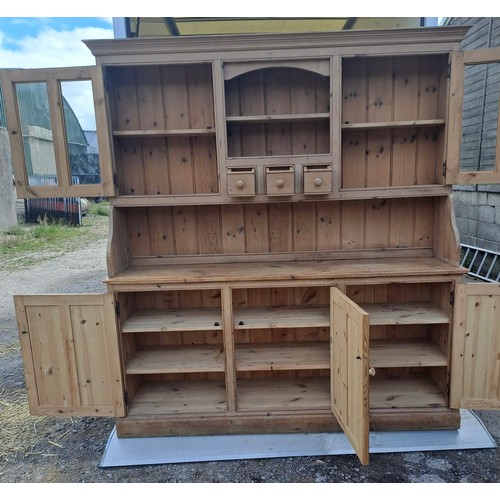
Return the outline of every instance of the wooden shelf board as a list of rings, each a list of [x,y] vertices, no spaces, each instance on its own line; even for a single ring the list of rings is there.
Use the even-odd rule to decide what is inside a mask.
[[[447,366],[447,359],[445,355],[436,345],[425,339],[417,340],[394,340],[374,340],[370,341],[369,358],[369,365],[375,368],[441,366]]]
[[[267,344],[237,345],[235,350],[236,364],[236,369],[240,371],[292,370],[329,369],[330,363],[329,342],[301,343],[297,343]]]
[[[330,408],[330,384],[329,377],[323,378],[274,378],[242,379],[238,381],[238,409],[244,411],[307,409],[315,410]],[[380,408],[384,409],[397,408],[426,408],[447,407],[446,398],[427,377],[390,378],[375,378],[370,378],[370,408]]]
[[[409,257],[407,258],[386,258],[307,261],[245,262],[184,264],[155,264],[130,266],[115,276],[106,280],[109,285],[131,285],[144,284],[155,285],[164,284],[257,282],[284,281],[296,285],[297,280],[322,280],[329,282],[340,279],[407,277],[415,278],[422,277],[463,275],[467,270],[459,266],[454,266],[434,257]]]
[[[275,410],[286,410],[295,409],[299,410],[310,409],[325,409],[330,408],[330,382],[328,377],[322,378],[269,378],[241,379],[237,381],[238,401],[238,409],[244,411]]]
[[[446,398],[430,379],[423,377],[411,376],[413,377],[390,378],[378,377],[376,376],[370,379],[370,408],[431,408],[443,406],[447,406]]]
[[[158,332],[177,331],[193,331],[222,330],[222,314],[221,309],[215,308],[202,308],[196,309],[179,309],[166,311],[160,310],[145,310],[136,312],[124,322],[121,329],[123,333]]]
[[[330,314],[329,307],[279,307],[259,308],[234,309],[234,330],[245,329],[282,328],[321,327],[330,327]],[[413,302],[409,303],[359,304],[361,308],[370,314],[370,325],[427,324],[445,324],[449,322],[448,315],[444,312],[430,303],[422,302]]]
[[[130,403],[127,414],[128,416],[172,414],[225,412],[227,408],[225,386],[223,382],[207,380],[208,381],[173,381],[142,384]]]
[[[278,344],[241,344],[236,346],[236,370],[241,371],[296,370],[310,370],[329,369],[330,363],[328,342],[293,342]],[[225,372],[224,353],[222,346],[187,346],[156,346],[137,351],[126,364],[126,373],[130,375],[151,374]],[[410,340],[371,341],[370,346],[369,365],[377,368],[402,367],[447,366],[446,356],[434,345],[426,340]]]
[[[370,122],[362,123],[342,123],[342,130],[362,130],[386,128],[397,128],[420,127],[427,127],[445,125],[445,119],[430,119],[428,120],[418,120],[398,121],[378,122],[368,123]]]
[[[159,347],[155,346],[137,351],[128,361],[126,365],[126,373],[130,375],[149,374],[184,373],[217,372],[224,372],[225,367],[224,356],[224,352],[222,346],[190,346],[165,346]]]
[[[330,323],[330,314],[329,307],[256,307],[254,308],[234,309],[234,330],[245,329],[282,328],[321,327],[329,327]]]
[[[175,130],[173,129],[169,130],[165,129],[136,130],[118,131],[113,131],[113,137],[121,137],[125,138],[129,137],[133,138],[134,137],[140,138],[141,137],[158,137],[181,136],[215,135],[215,128],[205,129],[179,129]]]
[[[374,304],[362,303],[358,306],[370,315],[370,325],[388,325],[431,324],[445,324],[449,323],[449,317],[445,312],[432,304],[427,302],[406,302],[404,303],[394,303]]]
[[[266,123],[276,121],[308,121],[325,120],[330,118],[330,113],[303,113],[299,114],[270,115],[239,116],[226,116],[226,122],[231,123]]]

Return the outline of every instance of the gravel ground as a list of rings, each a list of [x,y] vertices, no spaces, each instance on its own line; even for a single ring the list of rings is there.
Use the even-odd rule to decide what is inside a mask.
[[[488,483],[492,485],[500,481],[500,448],[477,450],[371,454],[370,466],[362,467],[354,455],[243,460],[130,467],[103,468],[99,466],[107,440],[114,426],[114,420],[107,418],[42,418],[26,417],[29,427],[19,438],[19,442],[33,443],[26,450],[8,453],[0,442],[0,482],[6,483]],[[12,300],[12,294],[49,293],[84,293],[106,291],[102,281],[106,274],[105,251],[107,242],[102,239],[73,252],[14,271],[0,271],[0,345],[11,346],[6,352],[0,352],[0,399],[24,393],[24,381]],[[500,444],[500,411],[477,413],[499,446]],[[2,417],[0,405],[0,426],[7,425]]]

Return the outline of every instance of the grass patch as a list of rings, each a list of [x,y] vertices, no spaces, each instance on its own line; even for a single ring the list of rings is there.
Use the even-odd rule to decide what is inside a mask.
[[[89,242],[107,238],[108,234],[108,223],[109,203],[92,203],[87,214],[83,217],[81,226],[75,226],[60,222],[54,222],[47,219],[39,220],[38,224],[21,224],[0,234],[0,269],[12,269],[24,266],[72,251]]]
[[[96,203],[94,202],[90,202],[89,205],[88,215],[105,216],[106,218],[109,214],[109,203],[105,202]]]

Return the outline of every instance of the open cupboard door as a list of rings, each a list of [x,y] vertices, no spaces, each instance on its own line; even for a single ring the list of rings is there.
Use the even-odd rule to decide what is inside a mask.
[[[101,66],[19,70],[0,70],[0,78],[10,143],[13,170],[18,198],[108,197],[115,194],[103,75]]]
[[[500,66],[500,47],[452,53],[450,76],[450,99],[448,123],[447,157],[445,175],[446,184],[500,184],[500,129],[499,110],[500,82],[496,76]]]
[[[123,379],[119,357],[119,347],[113,294],[65,295],[14,296],[30,411],[32,415],[125,416]]]
[[[454,408],[477,409],[500,409],[500,285],[479,283],[457,284],[455,295],[454,316],[454,331],[452,351],[452,371],[450,393],[450,406]]]
[[[330,348],[331,409],[345,433],[363,465],[367,465],[369,461],[369,384],[368,377],[369,331],[369,315],[336,288],[330,288],[331,309]]]

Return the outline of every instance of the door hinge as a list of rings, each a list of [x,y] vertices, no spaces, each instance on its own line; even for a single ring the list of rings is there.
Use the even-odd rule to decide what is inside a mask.
[[[447,79],[450,79],[451,77],[451,63],[449,62],[447,66]]]
[[[443,161],[442,170],[442,176],[444,177],[446,176],[446,172],[447,162],[445,161]]]
[[[116,192],[118,192],[118,177],[116,172],[113,172],[113,181]]]
[[[116,300],[115,303],[115,313],[118,318],[120,317],[120,304],[118,300]]]
[[[454,306],[455,297],[455,293],[456,292],[452,291],[450,293],[450,305]]]
[[[125,408],[128,408],[129,399],[128,398],[128,392],[126,391],[124,391],[124,398]]]

